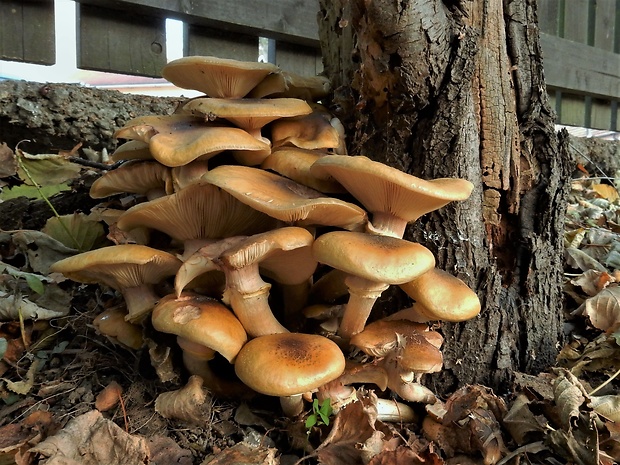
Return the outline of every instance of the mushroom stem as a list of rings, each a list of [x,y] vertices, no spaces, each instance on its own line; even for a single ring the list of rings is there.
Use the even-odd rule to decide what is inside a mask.
[[[302,413],[304,405],[302,394],[298,394],[296,395],[286,396],[280,397],[280,402],[283,412],[286,416],[290,418],[295,417]]]
[[[125,317],[126,321],[133,323],[140,323],[150,312],[154,307],[160,298],[155,292],[153,286],[149,284],[140,284],[142,285],[122,289],[121,292],[124,298],[127,307],[128,315]]]
[[[280,324],[274,316],[268,302],[269,293],[271,285],[263,282],[263,286],[256,290],[250,293],[243,292],[234,286],[228,286],[229,281],[227,276],[227,288],[223,297],[223,301],[232,308],[235,314],[245,329],[249,336],[254,337],[278,333],[285,333],[289,332],[285,327]]]
[[[407,423],[416,421],[416,415],[412,408],[404,404],[394,400],[379,398],[376,403],[377,409],[377,420],[384,422],[407,422]]]
[[[345,308],[342,320],[337,334],[344,339],[348,341],[352,336],[362,331],[371,312],[375,302],[382,293],[389,285],[372,281],[367,279],[350,275],[345,280],[350,296]]]
[[[371,234],[395,237],[400,238],[404,236],[405,229],[407,225],[407,221],[388,212],[377,211],[372,213],[372,220],[367,223],[366,230]]]
[[[242,398],[250,396],[252,392],[250,388],[239,382],[224,379],[216,374],[208,363],[215,357],[216,352],[212,349],[197,343],[188,340],[181,337],[177,337],[177,342],[181,348],[183,353],[183,363],[185,367],[190,374],[199,376],[203,379],[204,387],[208,388],[215,396],[229,398]]]

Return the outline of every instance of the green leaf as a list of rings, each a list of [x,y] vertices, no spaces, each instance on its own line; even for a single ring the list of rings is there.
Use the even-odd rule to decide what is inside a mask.
[[[36,275],[32,274],[25,274],[24,276],[27,283],[31,290],[35,292],[40,295],[44,294],[45,290],[45,287],[41,279],[39,279]]]
[[[313,426],[315,426],[317,422],[317,418],[316,415],[310,415],[307,419],[305,423],[305,425],[306,429],[310,430]]]
[[[40,189],[41,193],[35,186],[22,185],[13,187],[9,189],[3,189],[0,195],[0,200],[7,200],[19,197],[27,197],[33,199],[39,199],[43,200],[44,196],[48,198],[59,192],[70,190],[71,188],[68,184],[64,183],[60,184],[44,186]]]
[[[89,219],[88,216],[82,213],[75,213],[56,217],[50,217],[41,231],[70,248],[75,248],[81,251],[88,251],[103,245],[105,238],[105,231],[103,225],[96,221]]]

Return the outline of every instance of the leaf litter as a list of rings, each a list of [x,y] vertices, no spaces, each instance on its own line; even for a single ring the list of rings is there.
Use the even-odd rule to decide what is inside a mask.
[[[306,428],[310,408],[295,420],[274,416],[279,406],[268,398],[259,404],[216,399],[202,385],[201,377],[192,377],[184,383],[172,345],[156,342],[145,328],[143,349],[137,351],[98,333],[92,322],[98,313],[123,303],[114,291],[98,286],[76,284],[48,272],[51,263],[80,251],[133,240],[109,227],[102,212],[127,209],[130,198],[103,204],[94,212],[81,212],[50,220],[42,230],[0,231],[0,464],[146,464],[150,463],[288,465],[314,462],[327,465],[474,464],[566,463],[607,465],[620,461],[620,397],[617,393],[620,370],[620,209],[617,187],[584,177],[574,181],[565,229],[566,311],[568,343],[562,348],[556,367],[537,376],[517,373],[513,395],[502,399],[484,386],[464,386],[444,401],[416,411],[416,421],[404,424],[379,421],[375,392],[362,388],[328,422],[322,421]],[[38,157],[22,154],[33,174],[58,169],[51,188],[64,189],[74,176],[83,176],[86,169],[64,164],[63,157]],[[12,190],[20,186],[13,179],[21,173],[5,145],[0,151],[6,171],[1,182]]]

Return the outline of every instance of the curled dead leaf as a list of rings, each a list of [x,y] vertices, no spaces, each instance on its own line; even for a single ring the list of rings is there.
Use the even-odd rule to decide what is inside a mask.
[[[620,286],[614,285],[604,289],[596,295],[585,302],[584,315],[588,316],[593,326],[610,334],[620,328]]]
[[[114,407],[118,404],[121,398],[122,392],[122,387],[115,381],[111,381],[97,396],[95,402],[95,408],[102,412],[109,410]]]

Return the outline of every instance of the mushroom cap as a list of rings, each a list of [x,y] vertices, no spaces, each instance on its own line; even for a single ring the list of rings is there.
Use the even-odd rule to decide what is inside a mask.
[[[184,165],[200,157],[207,158],[214,156],[225,150],[265,150],[270,149],[268,144],[257,139],[242,129],[206,122],[201,118],[186,114],[174,114],[159,116],[146,116],[133,119],[115,132],[114,137],[141,141],[149,144],[149,149],[154,159],[167,166],[172,167]]]
[[[235,358],[247,340],[247,334],[239,321],[229,309],[214,299],[194,294],[186,293],[177,298],[175,295],[169,295],[161,299],[154,309],[152,315],[152,323],[154,328],[159,331],[176,335],[182,338],[212,349],[219,353],[230,362],[234,362]]]
[[[224,118],[239,127],[250,132],[261,128],[265,125],[279,118],[303,115],[311,113],[312,109],[304,100],[291,98],[261,99],[239,99],[235,100],[218,98],[207,98],[194,98],[184,105],[183,109],[193,114],[208,118]]]
[[[333,231],[321,235],[313,243],[313,254],[318,261],[345,272],[351,275],[367,279],[374,282],[389,284],[399,284],[407,282],[424,273],[435,266],[435,259],[432,253],[422,245],[393,237],[385,236],[377,236],[359,232],[343,231]]]
[[[261,169],[271,170],[276,172],[283,176],[323,193],[342,193],[346,192],[343,186],[338,183],[333,177],[329,176],[318,177],[312,174],[310,170],[315,161],[330,154],[314,150],[302,149],[295,147],[279,147],[271,152],[271,154],[265,158],[261,165]]]
[[[110,158],[115,161],[135,159],[142,160],[152,160],[153,157],[150,151],[148,143],[138,140],[129,140],[119,146],[112,154]]]
[[[329,123],[333,117],[328,112],[320,110],[316,110],[309,114],[282,119],[275,121],[271,124],[271,139],[273,147],[288,146],[292,145],[301,148],[313,150],[314,149],[333,149],[338,147],[341,143],[341,138],[338,130]]]
[[[279,72],[279,68],[271,63],[248,62],[208,56],[191,56],[177,59],[170,62],[162,68],[162,77],[178,87],[200,91],[211,97],[236,99],[243,97],[269,74]]]
[[[426,324],[412,322],[405,320],[378,320],[367,325],[364,330],[352,336],[350,343],[361,350],[365,353],[377,357],[384,357],[389,352],[395,349],[401,343],[412,337],[416,337],[420,335],[424,337],[424,333],[429,331]]]
[[[296,227],[284,227],[251,236],[240,242],[235,244],[220,255],[219,261],[233,269],[239,269],[258,262],[260,268],[276,281],[282,284],[300,284],[311,277],[317,266],[317,261],[312,257],[311,246],[314,240],[313,235],[304,228]]]
[[[474,186],[468,180],[453,178],[442,178],[431,180],[424,180],[363,156],[332,155],[317,160],[310,171],[317,175],[331,175],[347,189],[370,213],[387,212],[408,222],[414,221],[424,214],[442,207],[452,201],[468,199]]]
[[[118,290],[135,287],[144,284],[157,284],[165,278],[174,275],[180,267],[182,262],[172,254],[143,245],[128,244],[105,247],[89,251],[63,259],[55,263],[50,267],[51,271],[61,273],[68,278],[78,282],[87,283],[101,283]]]
[[[271,98],[277,97],[298,98],[310,101],[317,101],[327,96],[332,88],[329,79],[323,76],[303,76],[283,70],[278,73],[273,73],[264,78],[248,95],[248,97],[257,98],[262,98],[267,96]]]
[[[139,162],[126,163],[116,169],[107,171],[99,178],[93,182],[89,193],[91,197],[95,199],[102,198],[121,193],[134,193],[145,195],[150,191],[155,190],[161,190],[168,194],[172,193],[172,178],[169,168],[157,162],[149,161]]]
[[[333,198],[325,196],[321,193],[281,176],[260,169],[242,166],[223,165],[215,168],[204,175],[203,179],[221,188],[242,202],[257,210],[287,223],[301,226],[312,225],[336,226],[348,229],[358,228],[366,222],[366,212],[356,205]]]
[[[144,343],[142,331],[142,327],[126,321],[127,312],[125,308],[117,306],[105,310],[94,318],[93,325],[97,331],[110,339],[130,348],[137,350],[141,348]]]
[[[117,225],[119,229],[127,231],[137,227],[146,227],[159,230],[180,241],[195,239],[218,239],[230,236],[248,235],[272,229],[277,226],[277,222],[272,218],[239,201],[224,191],[211,184],[204,182],[197,182],[187,186],[174,194],[136,205],[125,212],[118,220]]]
[[[281,333],[257,337],[249,341],[240,351],[235,362],[235,371],[238,377],[248,386],[258,392],[269,396],[291,396],[314,390],[324,384],[335,379],[343,373],[345,366],[345,358],[339,347],[332,341],[322,336],[297,333]]]
[[[423,307],[418,307],[419,312],[424,314],[430,320],[440,320],[452,322],[458,322],[470,319],[479,314],[481,309],[481,303],[476,293],[461,280],[445,271],[437,268],[433,268],[409,282],[400,285],[401,289]]]

